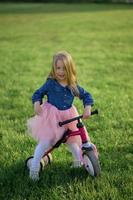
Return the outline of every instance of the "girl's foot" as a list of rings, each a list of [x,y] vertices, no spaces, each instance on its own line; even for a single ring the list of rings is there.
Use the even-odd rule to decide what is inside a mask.
[[[29,177],[34,181],[39,181],[39,172],[38,171],[30,170],[30,172]]]
[[[91,147],[92,149],[93,144],[90,142],[85,142],[87,143],[83,143],[82,146],[82,150],[85,150]]]
[[[79,168],[83,166],[83,162],[79,161],[74,161],[72,165],[71,164],[71,168]]]

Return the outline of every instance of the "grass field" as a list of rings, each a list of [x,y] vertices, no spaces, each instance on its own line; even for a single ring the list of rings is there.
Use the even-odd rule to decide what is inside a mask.
[[[122,5],[90,4],[84,5],[74,4],[45,4],[0,4],[0,110],[0,199],[7,200],[73,200],[133,200],[133,94],[133,7],[130,5]],[[71,53],[76,63],[79,83],[87,90],[91,92],[95,100],[95,108],[99,108],[99,116],[93,116],[88,121],[84,121],[90,134],[92,141],[96,144],[100,154],[100,159],[102,171],[101,176],[95,179],[91,178],[83,169],[70,169],[72,158],[65,145],[63,145],[53,153],[53,161],[52,165],[47,167],[43,173],[39,183],[34,183],[28,179],[28,173],[24,173],[24,162],[27,157],[33,154],[36,143],[26,133],[26,121],[33,113],[33,109],[31,101],[31,96],[35,89],[42,85],[48,74],[51,66],[52,55],[59,50],[66,50]],[[76,99],[75,103],[81,115],[83,110],[82,102]]]

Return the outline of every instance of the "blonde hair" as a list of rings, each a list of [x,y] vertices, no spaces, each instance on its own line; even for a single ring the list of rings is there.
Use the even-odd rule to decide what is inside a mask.
[[[60,51],[62,52],[58,52],[53,56],[52,69],[49,75],[50,78],[56,79],[55,70],[56,65],[58,60],[61,60],[63,62],[66,72],[66,77],[68,86],[73,94],[76,96],[79,96],[79,91],[77,87],[77,78],[75,65],[73,60],[71,56],[68,52],[64,51]]]

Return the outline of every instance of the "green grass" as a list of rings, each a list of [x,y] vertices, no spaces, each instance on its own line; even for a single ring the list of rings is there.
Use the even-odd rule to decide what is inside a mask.
[[[130,5],[123,5],[89,4],[85,5],[61,4],[56,5],[52,4],[0,4],[0,106],[0,191],[0,199],[9,200],[73,200],[131,200],[133,197],[133,116],[133,63],[133,19],[132,21],[133,7]],[[31,102],[31,97],[34,90],[40,86],[46,78],[50,70],[52,55],[59,50],[66,50],[72,54],[77,66],[78,77],[80,84],[87,90],[91,92],[95,100],[95,104],[94,108],[98,108],[100,112],[98,116],[94,116],[89,120],[85,122],[91,138],[93,142],[97,144],[98,149],[100,153],[100,159],[102,171],[101,176],[95,179],[90,178],[83,169],[73,170],[69,168],[72,160],[71,154],[67,150],[66,146],[62,146],[53,153],[53,161],[52,165],[47,167],[43,173],[41,181],[35,184],[30,181],[27,173],[24,173],[24,162],[27,157],[32,155],[36,144],[26,133],[26,121],[33,113],[33,108]],[[82,103],[76,98],[75,103],[82,115],[83,108]]]

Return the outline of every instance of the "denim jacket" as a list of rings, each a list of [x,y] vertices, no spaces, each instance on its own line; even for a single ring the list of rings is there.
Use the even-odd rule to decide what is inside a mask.
[[[37,101],[39,101],[41,105],[42,104],[42,100],[45,95],[47,96],[47,102],[53,105],[60,110],[65,110],[71,108],[74,98],[74,96],[68,86],[63,86],[54,79],[50,78],[48,78],[46,82],[38,89],[35,91],[32,97],[32,100],[33,104]],[[79,90],[79,97],[83,102],[84,107],[87,105],[93,105],[93,100],[91,94],[86,91],[81,87],[78,84],[77,86]]]

